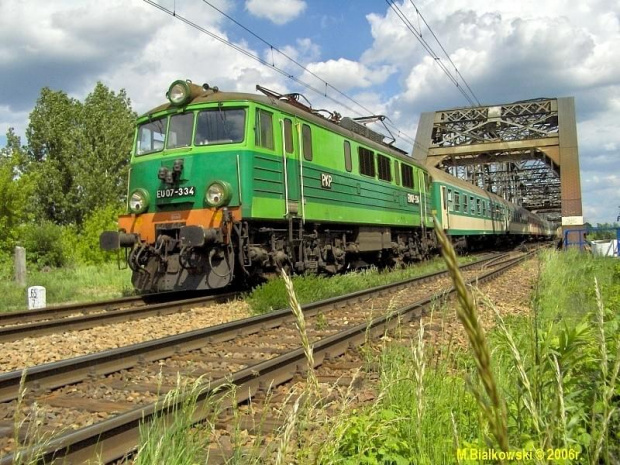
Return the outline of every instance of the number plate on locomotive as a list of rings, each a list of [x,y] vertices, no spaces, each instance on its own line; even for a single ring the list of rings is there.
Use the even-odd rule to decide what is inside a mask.
[[[195,194],[195,186],[187,186],[185,187],[172,188],[162,189],[157,189],[156,194],[157,199],[161,199],[174,198],[194,196]]]

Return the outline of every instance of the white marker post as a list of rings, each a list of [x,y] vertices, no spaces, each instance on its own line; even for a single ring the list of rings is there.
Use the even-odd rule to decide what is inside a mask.
[[[42,286],[33,286],[28,288],[27,292],[28,294],[28,309],[30,310],[42,308],[46,308],[46,288]]]

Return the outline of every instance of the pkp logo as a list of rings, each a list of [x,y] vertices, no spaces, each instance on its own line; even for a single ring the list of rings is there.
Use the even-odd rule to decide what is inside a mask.
[[[333,179],[331,175],[323,173],[321,173],[321,187],[324,188],[331,189],[331,186]]]

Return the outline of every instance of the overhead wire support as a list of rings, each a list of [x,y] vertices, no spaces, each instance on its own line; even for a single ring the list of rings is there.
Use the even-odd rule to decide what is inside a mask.
[[[340,95],[370,114],[375,114],[373,112],[338,89],[277,48],[219,9],[206,0],[202,1],[232,21],[237,25],[269,47],[273,52],[274,50],[293,63],[326,85],[324,92],[307,83],[275,65],[275,61],[272,54],[272,64],[265,60],[243,48],[195,23],[179,14],[175,10],[171,10],[157,3],[153,0],[144,0],[145,2],[174,17],[182,22],[232,48],[237,51],[267,67],[292,80],[301,86],[319,95],[321,95],[338,105],[359,116],[364,116],[358,111],[354,109],[342,102],[335,99],[327,94],[328,88],[333,90]],[[405,133],[392,124],[389,124],[402,140],[406,141],[412,145],[417,145],[415,139]]]

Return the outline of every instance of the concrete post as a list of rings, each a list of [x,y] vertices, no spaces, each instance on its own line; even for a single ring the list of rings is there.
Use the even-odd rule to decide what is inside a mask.
[[[22,287],[26,287],[26,276],[27,278],[26,269],[26,252],[24,248],[17,246],[15,249],[14,261],[15,265],[15,280],[18,285]]]

